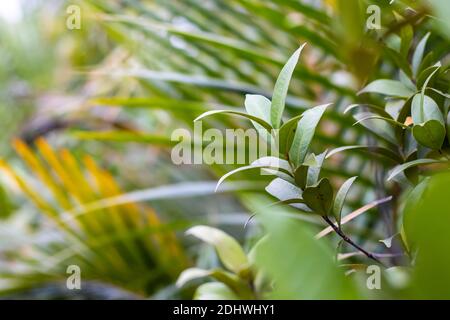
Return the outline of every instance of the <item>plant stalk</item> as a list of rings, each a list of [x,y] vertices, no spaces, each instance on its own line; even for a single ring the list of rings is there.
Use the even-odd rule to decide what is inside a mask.
[[[322,216],[326,223],[330,225],[333,229],[344,241],[352,246],[361,252],[369,258],[373,260],[382,265],[384,264],[373,254],[367,251],[358,245],[346,235],[342,232],[342,230],[335,225],[327,216]]]

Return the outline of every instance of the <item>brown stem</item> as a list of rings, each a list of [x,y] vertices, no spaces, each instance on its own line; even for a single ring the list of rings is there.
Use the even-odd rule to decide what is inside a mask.
[[[323,218],[343,240],[361,252],[369,258],[373,260],[382,265],[381,261],[372,254],[361,247],[351,240],[348,236],[343,233],[341,229],[336,226],[327,216],[322,216]]]

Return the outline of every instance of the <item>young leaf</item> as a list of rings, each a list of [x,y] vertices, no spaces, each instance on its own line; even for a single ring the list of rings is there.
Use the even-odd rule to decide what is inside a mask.
[[[421,40],[418,44],[412,58],[412,67],[413,75],[416,76],[420,65],[422,61],[427,41],[431,33],[427,33]]]
[[[407,169],[421,165],[439,163],[444,162],[440,160],[428,159],[419,159],[417,160],[411,161],[397,166],[392,170],[388,178],[387,179],[388,181],[393,179],[396,176]]]
[[[389,96],[407,98],[413,94],[414,94],[414,91],[407,87],[402,83],[400,81],[384,79],[380,79],[372,82],[362,89],[358,94],[367,93],[377,93]]]
[[[291,147],[289,151],[290,160],[291,160],[295,167],[297,167],[302,164],[307,154],[310,144],[315,132],[315,130],[320,120],[326,109],[330,104],[324,104],[310,109],[304,112],[302,119],[298,122],[297,127]]]
[[[247,94],[245,97],[245,108],[248,114],[252,116],[258,117],[258,118],[263,120],[268,123],[270,123],[270,115],[271,101],[264,96],[260,95]],[[264,136],[266,138],[268,137],[267,133],[261,125],[254,121],[252,121],[254,127],[258,130],[259,134]]]
[[[260,125],[270,133],[272,129],[271,125],[262,119],[252,115],[243,112],[231,110],[212,110],[204,113],[195,119],[194,122],[202,119],[208,116],[210,116],[216,114],[229,114],[238,116],[246,118],[259,124]]]
[[[279,154],[284,155],[282,156],[287,156],[291,146],[294,137],[298,122],[301,119],[302,115],[292,118],[282,125],[280,129],[279,128],[278,139],[278,148]]]
[[[323,178],[315,185],[305,188],[302,196],[306,204],[316,213],[320,215],[328,215],[332,206],[333,202],[333,190],[331,184],[327,178]]]
[[[221,261],[226,268],[235,273],[238,274],[249,266],[247,257],[238,242],[233,238],[224,232],[218,229],[201,225],[193,227],[186,231],[186,235],[192,235],[209,244],[214,246]]]
[[[308,169],[307,176],[307,180],[306,185],[308,186],[316,184],[318,181],[319,177],[322,167],[324,161],[327,153],[327,149],[326,151],[314,157],[315,161],[316,161],[315,165],[310,165]]]
[[[350,188],[355,180],[356,180],[357,176],[350,178],[344,182],[338,191],[336,195],[333,207],[333,214],[337,221],[339,226],[341,223],[341,214],[344,203]]]
[[[197,268],[189,268],[185,270],[179,275],[179,276],[176,282],[176,286],[178,287],[182,287],[187,283],[195,279],[201,278],[204,277],[209,276],[211,272],[208,270]]]
[[[302,50],[306,44],[305,42],[299,49],[297,49],[287,62],[281,71],[278,77],[274,88],[271,106],[271,123],[273,127],[277,129],[280,127],[282,115],[285,107],[285,103],[286,97],[288,90],[290,81],[296,65]]]

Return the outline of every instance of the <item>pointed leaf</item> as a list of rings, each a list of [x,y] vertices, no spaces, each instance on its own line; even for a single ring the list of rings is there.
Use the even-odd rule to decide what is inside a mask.
[[[195,119],[194,122],[202,119],[209,116],[217,114],[229,114],[238,116],[246,118],[259,124],[260,125],[269,132],[273,129],[272,128],[270,124],[269,124],[265,121],[264,120],[252,115],[242,112],[231,110],[212,110],[204,113]]]
[[[306,43],[297,49],[284,66],[279,75],[275,84],[273,94],[271,108],[271,123],[274,128],[278,128],[280,127],[282,115],[285,107],[285,103],[286,97],[288,90],[290,81],[296,65],[299,59],[300,54]]]
[[[270,123],[270,115],[271,101],[264,96],[260,95],[247,94],[245,97],[245,108],[248,114],[252,116],[258,117],[258,118],[263,120],[268,123]],[[265,129],[261,125],[254,121],[252,121],[253,126],[257,129],[259,134],[264,136],[268,140],[268,134]]]
[[[344,182],[338,191],[336,195],[333,207],[333,214],[336,219],[338,223],[339,226],[341,222],[341,215],[342,211],[345,201],[346,198],[350,188],[355,180],[356,180],[357,176],[350,178]]]
[[[280,129],[279,128],[278,138],[279,154],[284,155],[282,156],[287,156],[292,144],[297,127],[298,121],[301,119],[302,115],[292,118],[282,125]]]
[[[409,98],[408,97],[415,93],[412,90],[399,81],[386,79],[380,79],[372,82],[362,89],[358,94],[367,93],[377,93],[389,96]]]
[[[416,76],[423,58],[424,53],[427,41],[431,33],[427,33],[421,40],[416,47],[412,60],[412,67],[413,75]]]
[[[347,146],[339,147],[334,149],[329,152],[328,153],[326,157],[327,159],[336,154],[344,151],[351,150],[356,150],[360,149],[368,152],[383,156],[396,162],[403,162],[403,158],[397,153],[392,151],[389,149],[383,147],[375,146],[354,145],[352,146]]]
[[[388,181],[393,179],[396,176],[402,172],[410,168],[415,167],[421,165],[432,164],[444,162],[445,161],[440,160],[428,159],[420,159],[412,161],[411,161],[395,167],[391,172],[388,178],[387,179]]]
[[[309,109],[303,113],[303,117],[300,120],[297,125],[297,129],[295,133],[293,142],[289,152],[290,159],[295,166],[297,167],[302,164],[306,156],[317,126],[326,109],[330,104],[325,104]]]

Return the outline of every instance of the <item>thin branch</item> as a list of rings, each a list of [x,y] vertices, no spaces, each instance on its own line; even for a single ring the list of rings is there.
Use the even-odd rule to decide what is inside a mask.
[[[361,252],[369,258],[373,260],[382,265],[384,264],[373,254],[367,251],[361,247],[351,240],[348,236],[343,233],[341,229],[340,229],[326,216],[322,216],[326,223],[330,225],[337,234],[346,242]]]

